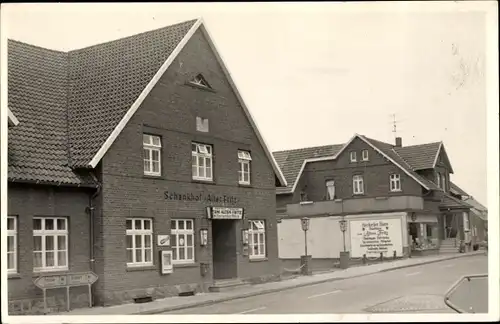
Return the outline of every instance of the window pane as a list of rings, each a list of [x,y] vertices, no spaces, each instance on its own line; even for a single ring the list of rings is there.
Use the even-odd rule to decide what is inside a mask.
[[[249,170],[249,163],[243,163],[243,171],[248,172]]]
[[[134,221],[135,225],[134,229],[138,230],[142,229],[141,220],[138,219]]]
[[[145,235],[144,237],[145,241],[144,245],[146,248],[150,248],[151,246],[151,236],[149,235]]]
[[[185,228],[184,226],[184,222],[185,221],[182,220],[178,221],[179,229],[181,230]]]
[[[35,268],[39,268],[42,267],[42,252],[34,252],[34,255],[33,264]]]
[[[53,251],[54,249],[54,236],[45,236],[45,250],[48,251]]]
[[[177,249],[172,249],[172,259],[174,260],[178,260],[177,253]]]
[[[135,247],[138,248],[142,247],[142,236],[140,235],[135,235]]]
[[[212,168],[206,168],[206,177],[210,179],[212,178]]]
[[[152,164],[153,165],[153,169],[152,172],[159,173],[160,171],[160,166],[159,162],[154,161]]]
[[[181,260],[185,260],[186,256],[185,255],[185,250],[186,249],[182,248],[180,249],[179,250],[179,259]]]
[[[54,219],[51,219],[47,218],[49,219],[45,219],[45,230],[54,230]]]
[[[41,251],[42,249],[42,236],[34,236],[34,251]]]
[[[7,252],[11,252],[14,251],[15,248],[14,243],[14,237],[12,236],[8,236],[7,239]]]
[[[152,160],[155,161],[159,161],[159,151],[157,150],[152,150]]]
[[[55,265],[55,263],[54,256],[55,258],[54,252],[46,252],[46,267],[51,267]]]
[[[145,172],[149,172],[151,171],[150,164],[148,160],[144,160],[144,170]]]
[[[212,159],[210,158],[205,158],[205,163],[207,168],[211,168],[212,166]]]
[[[57,229],[60,230],[66,230],[66,220],[64,219],[57,219]]]
[[[198,176],[204,178],[205,176],[205,171],[204,167],[200,166],[198,168]]]
[[[33,222],[33,229],[36,230],[41,230],[42,228],[42,219],[34,219]]]
[[[148,229],[147,230],[151,229],[151,220],[144,220],[144,229]]]
[[[188,248],[187,251],[187,259],[192,260],[193,258],[193,248]]]
[[[258,254],[265,255],[265,246],[264,244],[260,244],[260,250],[259,252],[261,252]]]
[[[58,254],[58,266],[66,266],[66,251],[59,251]]]
[[[193,235],[187,235],[187,238],[186,236],[187,240],[186,245],[189,246],[193,246]]]
[[[192,144],[192,152],[195,153],[197,152],[197,145],[193,143]]]
[[[160,137],[156,136],[154,136],[152,137],[153,141],[153,145],[161,146],[160,145]]]
[[[15,229],[14,218],[8,218],[7,225],[7,229],[9,230],[13,230]]]
[[[177,236],[176,234],[172,234],[171,237],[171,241],[170,239],[171,243],[170,241],[172,247],[176,247],[177,245]]]
[[[7,269],[15,269],[16,265],[15,267],[15,255],[13,253],[9,253],[8,256],[8,265]]]
[[[150,137],[152,136],[144,134],[143,135],[143,143],[146,144],[150,144]]]
[[[193,222],[188,220],[187,222],[186,220],[186,229],[192,229],[192,224]]]
[[[151,160],[150,150],[148,149],[143,149],[144,155],[144,160],[147,161]]]
[[[143,262],[142,257],[142,250],[140,249],[136,249],[135,252],[136,258],[135,262]]]
[[[64,236],[58,236],[58,244],[57,246],[58,250],[65,250],[67,249],[66,242],[66,237]]]
[[[145,249],[145,262],[149,262],[153,261],[151,259],[151,249]]]
[[[261,245],[264,241],[264,235],[265,234],[261,233],[259,235],[259,243],[261,243]]]
[[[132,220],[126,220],[126,229],[130,230],[131,228],[132,230]]]
[[[176,226],[176,222],[177,221],[173,220],[171,222],[171,230],[175,230],[177,227]]]
[[[132,249],[128,249],[126,253],[127,253],[127,261],[128,263],[132,263],[133,261],[133,251]]]
[[[132,244],[132,236],[130,235],[126,235],[126,246],[127,248],[131,248],[133,247]]]

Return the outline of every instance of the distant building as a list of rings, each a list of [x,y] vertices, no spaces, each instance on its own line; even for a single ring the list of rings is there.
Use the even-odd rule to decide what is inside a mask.
[[[275,191],[277,186],[286,186],[286,181],[265,143],[201,20],[192,20],[125,38],[69,52],[54,51],[11,40],[8,44],[9,143],[8,198],[8,282],[9,310],[11,314],[43,312],[43,291],[33,283],[36,278],[49,276],[51,285],[62,286],[69,280],[81,280],[87,277],[64,277],[92,271],[99,277],[92,287],[95,306],[127,303],[145,297],[159,298],[192,291],[208,291],[210,287],[220,288],[220,280],[269,280],[279,275]],[[48,310],[65,310],[66,289],[47,289]],[[88,286],[70,288],[71,307],[88,307]]]
[[[401,138],[397,138],[394,145],[356,134],[346,144],[332,145],[274,152],[275,157],[289,184],[286,188],[277,188],[277,213],[279,220],[279,254],[285,265],[297,264],[298,260],[304,253],[304,238],[300,224],[300,218],[308,216],[311,220],[308,236],[308,251],[313,259],[313,267],[330,267],[344,249],[351,252],[351,257],[358,260],[364,255],[370,258],[379,257],[381,252],[386,257],[403,257],[411,254],[424,254],[457,251],[460,238],[470,242],[470,204],[452,195],[450,177],[454,171],[442,142],[403,147]],[[338,223],[342,219],[348,221],[344,239]]]

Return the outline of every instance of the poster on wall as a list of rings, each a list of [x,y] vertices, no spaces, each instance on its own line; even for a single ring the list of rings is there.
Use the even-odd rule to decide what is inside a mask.
[[[397,256],[402,256],[403,251],[401,219],[379,219],[375,220],[350,220],[351,257],[358,258],[366,254],[367,257],[378,257],[382,251],[384,257],[392,257],[395,250]]]
[[[161,251],[161,266],[162,274],[168,274],[173,272],[172,257],[172,251]]]
[[[169,246],[170,244],[170,236],[168,235],[157,235],[157,238],[158,246]]]

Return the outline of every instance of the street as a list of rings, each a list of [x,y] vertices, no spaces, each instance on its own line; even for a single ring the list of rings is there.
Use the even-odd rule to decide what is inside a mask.
[[[481,255],[472,257],[455,259],[375,274],[362,277],[330,282],[287,290],[279,292],[230,301],[207,306],[168,312],[168,314],[279,314],[302,313],[430,313],[455,313],[445,305],[443,295],[462,275],[488,273],[487,256]],[[477,295],[470,298],[482,298]]]

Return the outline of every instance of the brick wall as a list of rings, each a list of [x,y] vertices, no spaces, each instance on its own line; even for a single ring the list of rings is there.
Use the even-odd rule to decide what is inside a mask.
[[[33,273],[33,216],[55,216],[68,218],[68,246],[69,272],[89,271],[89,217],[85,210],[88,205],[91,192],[81,188],[70,188],[35,185],[18,184],[8,183],[8,215],[17,217],[18,237],[17,241],[18,255],[18,274],[9,275],[8,284],[9,308],[11,314],[20,313],[36,313],[43,310],[43,295],[42,290],[36,287],[33,282],[41,273]],[[49,307],[53,309],[65,309],[66,297],[64,289],[47,290]],[[71,288],[70,297],[72,301],[72,306],[84,305],[88,304],[87,287]]]
[[[237,99],[202,34],[197,32],[154,88],[104,157],[102,163],[102,194],[99,245],[100,250],[96,265],[103,279],[100,283],[99,304],[110,304],[129,300],[136,294],[150,293],[169,294],[156,288],[194,284],[202,287],[211,281],[211,272],[205,277],[200,276],[199,262],[211,262],[211,227],[205,213],[205,203],[164,200],[164,191],[183,193],[224,195],[237,197],[238,202],[232,206],[245,208],[245,219],[266,219],[267,261],[251,262],[240,253],[238,257],[238,273],[241,278],[260,276],[279,273],[275,211],[276,207],[275,198],[274,173]],[[173,274],[159,275],[159,249],[156,245],[156,234],[170,234],[170,222],[171,218],[189,218],[195,220],[195,265],[175,267]],[[126,267],[125,230],[125,217],[147,217],[153,219],[154,267],[131,271]],[[214,182],[210,184],[193,182],[191,178],[191,141],[196,141],[213,145],[214,153]],[[142,133],[149,133],[160,136],[162,141],[162,176],[155,178],[143,176]],[[251,187],[238,186],[237,149],[251,150],[252,160]],[[200,72],[215,91],[203,90],[184,84]],[[196,116],[209,118],[209,133],[196,132]],[[201,248],[199,241],[199,228],[207,228],[209,232],[209,245]],[[249,227],[244,220],[237,225],[237,244],[241,251],[241,227]]]

